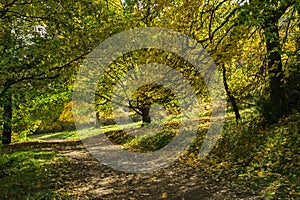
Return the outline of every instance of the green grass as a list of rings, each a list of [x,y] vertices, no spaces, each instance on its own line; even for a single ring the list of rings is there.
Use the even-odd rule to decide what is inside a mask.
[[[244,116],[245,118],[237,124],[233,116],[227,120],[222,136],[208,158],[199,162],[197,161],[198,151],[202,143],[200,132],[198,136],[199,141],[194,142],[190,149],[182,159],[185,163],[191,160],[191,165],[201,168],[205,165],[205,170],[213,177],[239,185],[249,185],[249,188],[260,194],[262,199],[267,198],[298,199],[299,195],[299,163],[300,157],[299,153],[300,139],[299,133],[300,121],[300,114],[298,113],[282,119],[276,124],[272,125],[265,125],[260,122],[259,117],[251,112],[247,110],[242,113],[252,113]],[[69,162],[66,158],[50,150],[33,150],[15,149],[15,152],[8,151],[5,147],[0,147],[0,198],[7,199],[69,199],[68,194],[61,191],[60,188],[64,184],[61,179],[62,168],[59,167]],[[138,126],[141,124],[138,123],[120,126],[114,125],[101,127],[102,132],[106,132],[111,133],[110,139],[115,139],[118,143],[130,148],[143,151],[151,151],[166,145],[174,135],[157,134],[156,137],[142,138],[127,138],[119,134],[121,129],[131,126]],[[26,140],[64,139],[69,140],[79,140],[76,130],[69,132],[64,132],[34,135],[29,136]],[[87,137],[100,133],[94,128],[90,128],[81,130],[81,134]],[[203,121],[201,130],[205,133],[205,127],[209,125]]]
[[[36,134],[30,135],[25,138],[17,138],[14,142],[32,141],[37,140],[47,140],[56,139],[73,140],[77,140],[86,138],[94,136],[94,134],[99,134],[99,129],[95,128],[86,128],[88,129],[70,131],[68,132],[60,132],[52,133]],[[140,127],[142,123],[140,122],[136,122],[134,123],[118,125],[112,125],[100,126],[100,130],[102,134],[103,133],[109,132],[122,130],[128,128],[136,128]],[[177,120],[180,118],[176,119],[178,118],[174,119]],[[153,125],[154,123],[150,124]]]
[[[5,148],[0,148],[0,191],[1,199],[61,199],[63,196],[65,200],[68,195],[61,192],[59,192],[58,184],[60,179],[59,178],[60,173],[58,166],[68,161],[67,159],[57,154],[53,151],[39,150],[40,151],[32,150],[22,150],[14,152],[10,152],[4,149]]]
[[[71,140],[77,140],[93,136],[95,130],[99,130],[95,128],[88,128],[86,129],[85,129],[77,131],[77,130],[66,132],[47,133],[41,134],[37,134],[29,135],[28,137],[24,138],[19,138],[14,142],[18,141],[19,142],[27,141],[44,140],[58,139]],[[123,129],[123,128],[138,127],[141,125],[141,121],[136,123],[120,125],[113,125],[101,126],[100,129],[102,133],[108,132],[111,131],[115,131]],[[79,136],[79,131],[82,137],[83,138],[79,137]],[[99,132],[96,133],[99,134]]]
[[[157,133],[148,132],[148,136],[146,137],[146,133],[141,137],[135,137],[129,136],[125,134],[127,129],[134,128],[140,128],[142,121],[128,124],[116,125],[112,125],[100,126],[100,129],[94,128],[89,128],[85,129],[66,132],[61,132],[29,135],[29,136],[25,138],[19,138],[13,142],[37,141],[58,140],[78,140],[88,138],[95,136],[99,134],[107,133],[107,137],[116,144],[121,145],[133,151],[143,152],[154,151],[163,147],[169,143],[176,134],[176,130],[181,122],[182,118],[181,114],[176,116],[169,116],[163,121],[158,121],[154,120],[149,126],[159,125],[162,129]],[[209,125],[210,124],[203,123],[203,119],[199,126],[200,129]],[[208,112],[204,116],[200,115],[202,119],[207,118]],[[120,134],[121,130],[125,130],[125,132],[121,133]],[[193,116],[193,119],[196,119],[196,116]]]
[[[79,139],[77,133],[77,131],[72,131],[68,132],[64,132],[50,133],[44,134],[30,135],[28,138],[32,140],[37,139],[41,140],[54,139],[60,139],[73,140],[77,140]]]

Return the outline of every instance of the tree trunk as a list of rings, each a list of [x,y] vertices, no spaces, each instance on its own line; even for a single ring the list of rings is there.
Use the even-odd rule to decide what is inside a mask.
[[[99,128],[100,126],[100,121],[99,123],[100,118],[100,114],[97,110],[96,113],[96,118],[94,126],[95,124],[95,128]]]
[[[10,92],[7,92],[4,99],[4,109],[3,118],[4,122],[3,127],[3,133],[2,144],[9,144],[11,143],[12,129],[12,97]]]
[[[223,70],[222,68],[223,74],[223,82],[225,89],[226,92],[231,103],[233,110],[235,114],[236,121],[238,122],[239,118],[240,120],[241,118],[238,107],[237,105],[234,97],[229,90],[226,76],[226,69],[224,65],[222,66]]]
[[[150,107],[145,107],[141,109],[140,108],[142,115],[142,127],[147,125],[147,124],[151,123],[150,112]]]
[[[272,17],[265,22],[263,29],[264,29],[264,33],[266,40],[267,55],[267,59],[268,65],[267,63],[269,77],[270,91],[270,101],[272,108],[272,113],[276,121],[279,118],[288,113],[288,111],[286,99],[284,86],[283,79],[283,73],[281,55],[281,48],[279,35],[278,24],[277,26],[278,21],[276,18]]]

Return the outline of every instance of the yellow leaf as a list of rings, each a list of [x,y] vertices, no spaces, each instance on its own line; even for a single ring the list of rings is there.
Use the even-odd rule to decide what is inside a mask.
[[[166,198],[167,197],[167,193],[165,191],[163,194],[162,192],[161,198]]]

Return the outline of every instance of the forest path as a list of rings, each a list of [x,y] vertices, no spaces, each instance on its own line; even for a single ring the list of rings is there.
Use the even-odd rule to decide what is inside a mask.
[[[68,162],[61,165],[56,168],[60,171],[59,183],[59,191],[70,194],[73,199],[162,199],[187,200],[210,199],[256,199],[254,194],[250,193],[246,190],[242,186],[212,178],[204,167],[199,166],[196,168],[192,167],[187,164],[178,161],[167,167],[151,173],[126,173],[115,170],[101,163],[88,152],[80,141],[51,140],[41,141],[17,143],[5,147],[13,151],[28,150],[53,150],[62,155],[68,158]]]

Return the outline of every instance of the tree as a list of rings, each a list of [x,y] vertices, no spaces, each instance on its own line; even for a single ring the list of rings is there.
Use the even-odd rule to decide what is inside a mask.
[[[203,99],[208,93],[205,83],[203,79],[195,68],[178,56],[171,53],[156,49],[143,49],[141,50],[134,51],[115,60],[113,64],[106,68],[104,75],[99,81],[96,92],[96,103],[98,107],[96,110],[98,116],[102,116],[99,113],[103,107],[111,107],[111,103],[113,96],[117,100],[115,103],[122,107],[127,107],[137,115],[141,116],[142,126],[151,123],[150,110],[151,106],[155,104],[159,104],[171,115],[177,115],[180,109],[178,103],[184,99],[187,99],[183,91],[181,97],[181,98],[176,97],[171,90],[163,85],[156,84],[154,79],[154,83],[144,85],[138,88],[132,88],[136,91],[132,94],[129,93],[126,84],[123,83],[121,79],[125,74],[134,69],[137,70],[136,74],[139,74],[139,66],[147,64],[160,64],[171,67],[175,70],[183,75],[190,83],[199,99]],[[170,82],[177,84],[178,77],[173,76],[172,70],[169,74],[163,74],[168,77]],[[138,77],[132,75],[126,78],[125,82],[135,81]],[[118,92],[125,93],[125,100]],[[117,85],[121,91],[113,89]],[[106,110],[106,114],[111,111]],[[147,73],[144,70],[143,73]]]
[[[46,1],[48,2],[11,0],[0,4],[1,33],[0,40],[0,49],[2,58],[0,62],[1,70],[0,92],[1,104],[3,107],[3,133],[2,144],[8,144],[11,142],[13,110],[14,106],[14,96],[23,92],[30,92],[32,96],[37,95],[42,92],[46,92],[55,88],[66,87],[65,81],[69,79],[75,74],[77,63],[100,41],[107,36],[107,32],[101,33],[99,28],[109,20],[108,15],[113,12],[106,8],[107,2],[103,1],[97,1],[83,0],[78,2],[60,1]],[[109,25],[102,29],[110,29]]]
[[[267,68],[268,75],[269,79],[269,84],[270,102],[273,119],[270,119],[270,121],[276,120],[284,115],[288,114],[288,110],[286,97],[286,93],[284,83],[284,73],[282,57],[283,57],[282,45],[286,42],[281,39],[280,32],[280,21],[288,9],[299,6],[295,0],[291,0],[264,2],[253,0],[249,1],[249,5],[245,6],[246,12],[250,12],[251,14],[248,18],[251,26],[259,26],[263,32],[266,50]]]
[[[264,95],[269,94],[269,100],[271,104],[272,118],[277,119],[287,113],[286,93],[284,82],[285,75],[284,74],[283,57],[287,55],[282,51],[283,40],[279,22],[289,9],[295,9],[300,6],[294,0],[276,1],[267,1],[261,2],[257,0],[243,1],[232,1],[228,0],[218,1],[183,1],[169,2],[161,0],[151,1],[127,1],[124,5],[126,9],[130,10],[130,16],[136,18],[136,24],[142,26],[160,26],[177,30],[192,37],[202,44],[214,59],[223,75],[224,84],[237,119],[241,117],[238,110],[238,106],[235,99],[241,100],[243,98],[255,98],[260,92]],[[250,46],[250,41],[255,43],[256,50],[249,50]],[[249,80],[241,85],[241,80]],[[240,77],[233,76],[237,71]],[[239,90],[232,92],[232,87]],[[264,81],[268,79],[268,84]]]

